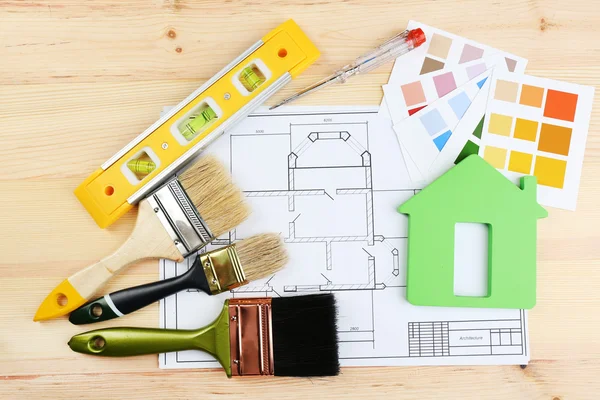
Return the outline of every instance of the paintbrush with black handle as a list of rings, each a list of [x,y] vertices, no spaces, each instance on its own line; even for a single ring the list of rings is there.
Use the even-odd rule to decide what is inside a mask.
[[[272,275],[281,269],[287,261],[287,256],[284,244],[278,234],[258,234],[225,247],[199,255],[186,273],[172,278],[133,287],[111,293],[90,302],[74,311],[70,314],[69,321],[77,325],[105,321],[131,313],[149,305],[163,298],[187,289],[197,289],[211,295],[215,295]]]

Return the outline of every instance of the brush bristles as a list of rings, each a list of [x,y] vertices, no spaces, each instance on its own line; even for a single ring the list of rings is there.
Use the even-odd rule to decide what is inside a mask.
[[[267,277],[280,270],[287,262],[288,258],[286,250],[283,242],[277,234],[258,234],[236,243],[235,247],[247,281],[253,281]]]
[[[225,167],[213,156],[204,156],[193,164],[185,171],[179,175],[178,179],[192,202],[214,236],[217,237],[237,226],[249,216],[250,210],[244,199],[243,194],[239,188],[233,184],[232,179]]]
[[[317,294],[304,296],[273,298],[272,303],[272,319],[273,355],[274,376],[296,376],[300,377],[337,375],[340,371],[336,322],[336,310],[335,299],[332,294]]]

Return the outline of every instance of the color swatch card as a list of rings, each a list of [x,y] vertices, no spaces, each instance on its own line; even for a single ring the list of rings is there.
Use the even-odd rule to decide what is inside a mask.
[[[386,102],[393,122],[397,123],[414,114],[423,108],[492,68],[496,66],[506,69],[504,56],[496,55],[484,59],[480,59],[456,66],[451,69],[440,70],[417,77],[413,80],[405,83],[395,83],[383,85]]]
[[[404,160],[407,171],[413,183],[417,184],[424,185],[430,182],[429,175],[425,168],[425,164],[421,165],[421,169],[411,157],[410,153],[402,143],[399,139],[401,152]],[[426,160],[422,160],[423,163],[431,161],[430,158]],[[483,74],[479,85],[480,87],[483,82]],[[443,148],[445,149],[445,145]],[[420,108],[423,109],[424,107]],[[487,96],[486,99],[487,102]]]
[[[423,174],[426,183],[430,183],[447,171],[456,164],[469,155],[479,153],[480,142],[483,126],[484,117],[486,112],[491,79],[488,79],[484,84],[469,108],[455,128],[451,137],[430,167],[429,171]],[[506,64],[497,62],[492,73],[493,75],[497,71],[507,71]]]
[[[483,126],[484,118],[486,111],[492,77],[490,76],[486,81],[454,130],[453,133],[437,157],[431,165],[427,173],[423,174],[426,183],[429,184],[442,175],[459,162],[471,154],[479,154],[480,142]]]
[[[465,64],[478,59],[487,58],[491,55],[501,53],[509,71],[514,72],[524,72],[527,60],[485,45],[433,27],[411,20],[408,24],[407,29],[421,28],[424,32],[427,40],[423,45],[398,58],[394,66],[388,84],[412,82],[418,76],[445,69],[450,69],[455,66]]]
[[[449,70],[443,70],[422,76],[418,77],[413,81],[401,84],[388,84],[382,86],[389,110],[395,124],[406,118],[414,114],[428,105],[466,83],[486,71],[488,67],[483,60],[472,61],[469,70],[463,65],[455,67]]]
[[[509,71],[524,72],[527,60],[499,50],[436,28],[412,20],[407,24],[407,29],[421,28],[425,33],[427,40],[423,45],[400,57],[396,60],[388,84],[401,84],[413,82],[421,76],[443,70],[449,70],[457,66],[469,63],[482,58],[486,59],[493,55],[501,55]],[[413,182],[422,182],[418,169],[403,147],[402,154],[405,160],[406,167]],[[379,115],[397,122],[400,118],[394,118],[394,108],[389,106],[387,96],[384,95],[380,108]],[[414,109],[418,107],[414,103],[409,109]],[[426,105],[429,101],[419,104]]]
[[[576,209],[576,204],[594,93],[594,88],[525,75],[502,72],[493,75],[483,127],[479,154],[487,161],[515,182],[523,175],[536,175],[538,182],[538,202],[543,205],[572,210]]]
[[[522,58],[436,28],[412,20],[407,24],[407,29],[421,28],[424,32],[427,40],[424,44],[397,59],[387,84],[403,84],[413,82],[421,76],[438,71],[449,70],[457,66],[469,63],[482,58],[487,59],[491,55],[501,55],[509,71],[524,73],[528,61]],[[393,120],[393,112],[388,105],[387,96],[383,97],[380,107],[379,115]],[[416,107],[414,103],[409,109],[413,109]]]
[[[427,172],[452,135],[454,129],[468,109],[491,72],[486,72],[478,77],[414,114],[412,117],[404,119],[394,126],[394,130],[402,147],[406,150],[424,178]]]

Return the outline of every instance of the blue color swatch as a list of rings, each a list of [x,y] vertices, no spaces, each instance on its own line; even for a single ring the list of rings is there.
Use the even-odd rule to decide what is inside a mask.
[[[453,133],[449,130],[439,136],[433,139],[434,143],[440,152],[442,150],[445,145],[452,134]]]
[[[485,82],[486,82],[487,78],[487,77],[483,79],[477,83],[477,86],[481,89]]]
[[[445,128],[446,128],[446,124],[438,110],[435,109],[420,117],[421,122],[431,137],[434,135]]]
[[[448,102],[458,119],[461,119],[470,105],[471,101],[465,92],[462,92],[457,95],[448,101]]]

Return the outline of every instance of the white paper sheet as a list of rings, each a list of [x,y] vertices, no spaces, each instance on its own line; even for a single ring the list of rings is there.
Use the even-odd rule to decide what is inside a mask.
[[[526,364],[529,359],[529,349],[526,312],[522,310],[442,308],[412,306],[405,300],[407,217],[398,213],[395,208],[416,193],[407,174],[398,143],[389,121],[377,116],[378,109],[371,107],[331,108],[282,108],[270,112],[262,111],[249,117],[211,145],[207,151],[216,155],[229,167],[236,182],[244,191],[253,210],[252,216],[234,231],[217,240],[216,246],[263,232],[279,232],[285,240],[291,261],[284,270],[265,280],[251,283],[232,292],[214,296],[190,290],[165,298],[160,305],[160,325],[165,328],[196,329],[212,321],[227,297],[285,296],[324,292],[334,292],[339,306],[338,329],[342,366],[444,365],[487,364]],[[159,355],[160,368],[219,368],[218,364],[208,355],[199,351],[185,351]],[[184,273],[192,262],[190,258],[181,264],[160,260],[160,277],[165,278]]]
[[[524,175],[535,175],[538,180],[537,198],[540,204],[575,211],[593,101],[594,87],[574,84],[526,75],[500,71],[495,71],[493,75],[487,105],[479,154],[515,183]]]

